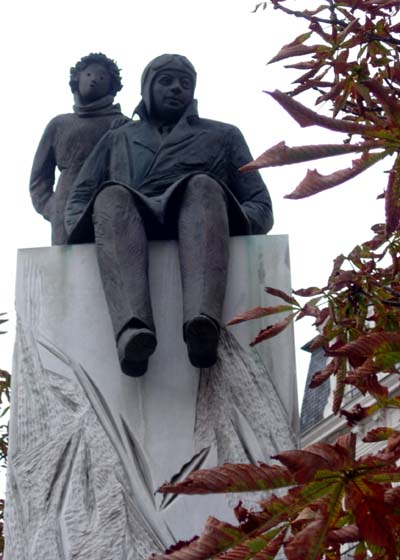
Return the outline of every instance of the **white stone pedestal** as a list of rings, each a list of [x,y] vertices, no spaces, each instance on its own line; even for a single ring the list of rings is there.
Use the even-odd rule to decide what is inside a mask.
[[[93,245],[70,246],[20,250],[18,260],[16,303],[18,321],[13,371],[8,481],[6,509],[6,560],[141,560],[181,539],[187,539],[200,532],[208,514],[233,519],[228,507],[237,503],[238,496],[190,497],[154,494],[164,480],[180,480],[193,470],[227,462],[264,461],[278,451],[296,446],[297,407],[293,336],[291,328],[269,342],[250,349],[248,343],[264,325],[258,320],[223,330],[217,366],[200,372],[190,365],[182,337],[181,286],[176,242],[151,243],[150,280],[158,343],[156,353],[151,357],[148,372],[140,379],[129,378],[121,374]],[[249,307],[281,303],[263,292],[266,285],[291,291],[287,236],[232,238],[230,267],[224,314],[225,321]]]

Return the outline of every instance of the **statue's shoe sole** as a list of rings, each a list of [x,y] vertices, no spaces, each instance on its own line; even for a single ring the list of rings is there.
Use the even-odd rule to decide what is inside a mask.
[[[117,343],[118,355],[122,371],[127,375],[136,377],[144,374],[147,369],[149,356],[153,354],[157,345],[157,341],[154,332],[146,328],[129,328],[122,333]]]
[[[186,324],[185,331],[185,340],[187,344],[189,360],[194,367],[199,368],[208,368],[214,365],[217,360],[217,351],[219,339],[219,329],[212,320],[205,316],[201,315],[195,317]]]
[[[126,375],[130,377],[141,377],[146,373],[148,365],[148,360],[137,362],[130,361],[125,359],[120,361],[120,365],[122,372]]]

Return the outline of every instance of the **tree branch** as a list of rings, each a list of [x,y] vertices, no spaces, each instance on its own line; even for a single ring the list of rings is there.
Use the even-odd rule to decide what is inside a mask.
[[[324,18],[319,17],[308,14],[305,12],[291,9],[284,6],[283,4],[272,1],[273,7],[275,9],[280,10],[289,15],[293,15],[293,16],[305,19],[311,22],[316,22],[320,23],[333,24],[343,28],[346,27],[346,23],[344,20],[340,20],[335,16],[331,17],[330,19]]]

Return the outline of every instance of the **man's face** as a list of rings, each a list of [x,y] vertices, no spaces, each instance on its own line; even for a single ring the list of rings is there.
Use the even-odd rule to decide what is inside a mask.
[[[193,79],[190,74],[180,70],[168,69],[170,70],[161,71],[156,75],[152,84],[152,109],[157,118],[170,122],[176,122],[182,115],[186,108],[193,100],[194,88]]]
[[[108,94],[110,90],[111,78],[106,68],[102,64],[96,63],[90,63],[87,67],[82,70],[79,75],[78,90],[82,100],[85,102],[91,102],[101,98]]]

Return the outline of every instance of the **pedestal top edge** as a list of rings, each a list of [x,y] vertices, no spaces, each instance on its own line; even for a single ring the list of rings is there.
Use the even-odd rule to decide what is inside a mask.
[[[60,245],[54,246],[28,247],[17,248],[17,255],[22,254],[26,252],[30,252],[46,250],[73,250],[78,247],[94,247],[94,243],[87,243],[83,244]],[[253,238],[258,239],[265,237],[266,243],[281,242],[288,243],[289,238],[288,234],[274,234],[270,235],[258,234],[260,235],[240,236],[234,236],[230,238],[231,242],[235,242],[232,240],[244,240]],[[176,240],[159,240],[155,241],[149,241],[150,245],[165,244],[176,244]]]

